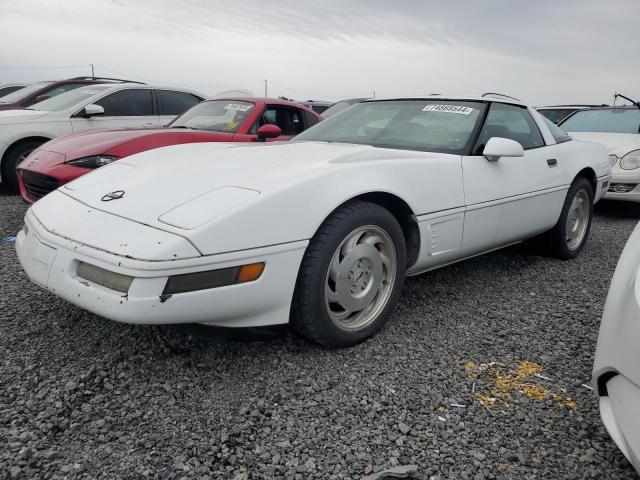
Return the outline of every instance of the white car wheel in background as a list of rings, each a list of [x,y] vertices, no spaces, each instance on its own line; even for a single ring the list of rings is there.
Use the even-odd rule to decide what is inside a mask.
[[[406,266],[406,251],[404,235],[398,222],[390,212],[377,204],[361,201],[352,201],[340,207],[329,216],[314,235],[302,261],[293,302],[291,324],[300,334],[318,343],[332,347],[348,346],[361,341],[377,332],[386,321],[398,300],[403,283]]]
[[[11,191],[18,192],[17,166],[35,150],[45,142],[36,140],[32,140],[22,142],[11,148],[2,164],[2,174],[3,184],[7,185]]]

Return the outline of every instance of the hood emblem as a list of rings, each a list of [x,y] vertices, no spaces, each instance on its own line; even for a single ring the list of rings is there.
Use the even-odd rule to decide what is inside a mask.
[[[34,158],[27,164],[28,167],[36,165],[38,163],[39,159],[38,157]]]
[[[125,192],[122,190],[118,190],[111,192],[104,195],[101,199],[103,201],[110,201],[120,199],[124,196]]]

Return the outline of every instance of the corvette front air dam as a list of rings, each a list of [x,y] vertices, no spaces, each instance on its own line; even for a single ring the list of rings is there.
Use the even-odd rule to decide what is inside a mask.
[[[199,323],[224,326],[239,327],[288,323],[291,300],[301,259],[308,242],[302,241],[217,255],[195,256],[170,260],[142,260],[107,251],[70,238],[65,238],[47,229],[31,208],[25,217],[25,228],[17,234],[16,249],[20,263],[31,280],[77,306],[112,320],[128,323],[148,324]],[[264,263],[264,269],[258,279],[250,282],[169,295],[162,295],[169,277],[179,275],[236,267],[258,262]],[[123,292],[83,278],[78,273],[78,267],[83,263],[122,276],[133,277],[129,287]],[[144,229],[144,240],[155,245],[159,242],[171,242],[170,234],[99,211],[103,230],[107,221],[113,221],[113,227],[127,225],[135,230]],[[183,239],[184,245],[173,245],[173,250],[182,249],[187,253],[189,243]]]

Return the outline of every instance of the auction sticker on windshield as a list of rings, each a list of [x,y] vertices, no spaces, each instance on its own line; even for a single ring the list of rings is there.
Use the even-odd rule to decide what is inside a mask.
[[[458,114],[467,115],[471,114],[475,110],[469,107],[457,105],[443,104],[431,104],[424,107],[423,111],[439,112],[448,113],[454,113]]]
[[[223,108],[226,110],[232,110],[245,112],[252,108],[253,105],[233,104],[228,104]]]

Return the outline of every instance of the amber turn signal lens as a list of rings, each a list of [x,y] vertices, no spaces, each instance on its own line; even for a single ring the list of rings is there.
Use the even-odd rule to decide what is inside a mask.
[[[243,283],[253,281],[258,279],[261,275],[264,269],[265,263],[255,263],[251,264],[245,265],[241,267],[236,278],[236,283]]]

